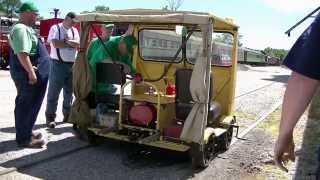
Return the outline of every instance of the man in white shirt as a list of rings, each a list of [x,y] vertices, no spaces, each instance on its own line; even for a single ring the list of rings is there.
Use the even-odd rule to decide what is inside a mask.
[[[54,128],[56,124],[55,123],[56,112],[58,103],[59,95],[63,88],[63,106],[62,111],[64,116],[63,121],[66,122],[68,118],[70,111],[72,100],[72,66],[76,58],[77,54],[77,49],[79,46],[79,34],[77,29],[72,26],[75,24],[75,13],[69,12],[66,16],[63,22],[52,26],[50,29],[48,37],[48,42],[50,43],[51,49],[50,53],[51,61],[49,80],[49,84],[47,98],[47,105],[45,115],[46,113],[47,126],[50,128]]]

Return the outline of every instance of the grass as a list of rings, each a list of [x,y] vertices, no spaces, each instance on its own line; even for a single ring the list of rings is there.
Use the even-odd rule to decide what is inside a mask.
[[[235,111],[235,115],[238,119],[251,120],[255,120],[256,119],[256,115],[248,113],[241,112],[237,111],[236,113]]]
[[[272,136],[273,138],[277,137],[279,128],[281,114],[281,110],[282,109],[278,108],[265,119],[262,123],[258,124],[257,128],[261,129]]]

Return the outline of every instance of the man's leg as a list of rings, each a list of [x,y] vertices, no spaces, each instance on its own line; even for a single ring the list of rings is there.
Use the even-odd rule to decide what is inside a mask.
[[[65,72],[67,76],[66,76],[63,88],[63,98],[64,96],[63,103],[63,108],[62,110],[64,117],[63,121],[66,122],[69,116],[72,102],[73,98],[73,91],[72,86],[73,88],[72,79],[72,66],[68,64],[66,64],[66,72]]]
[[[31,117],[32,115],[32,125],[31,129],[32,129],[34,125],[38,115],[40,109],[43,102],[43,101],[47,87],[47,79],[43,80],[37,80],[39,81],[37,87],[36,92],[35,90],[36,95],[33,102],[32,112]]]
[[[44,143],[44,141],[40,140],[36,140],[32,139],[32,129],[34,125],[35,121],[35,119],[33,116],[34,103],[36,98],[38,95],[38,93],[36,89],[37,87],[28,84],[27,78],[13,78],[16,86],[17,90],[16,104],[14,112],[15,116],[16,138],[16,140],[19,146],[28,147],[41,147]]]
[[[63,86],[64,78],[63,80],[64,75],[61,69],[61,64],[55,60],[51,60],[50,65],[49,84],[48,89],[47,100],[46,113],[45,111],[47,122],[48,123],[54,122],[56,116],[56,112],[58,103],[59,95]],[[55,125],[56,124],[51,124],[53,125],[49,127],[54,127]]]

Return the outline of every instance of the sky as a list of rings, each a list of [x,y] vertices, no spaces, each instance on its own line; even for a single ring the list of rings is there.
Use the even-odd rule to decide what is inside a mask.
[[[310,18],[293,31],[292,32],[290,37],[284,34],[284,32],[320,5],[320,0],[184,0],[182,5],[178,10],[184,10],[205,12],[209,12],[220,17],[232,18],[237,25],[240,26],[239,32],[243,36],[241,41],[245,47],[256,49],[263,49],[267,47],[287,49],[290,49],[293,44],[299,36],[308,26],[312,22],[313,18]],[[73,11],[78,13],[87,10],[94,10],[94,7],[98,5],[103,5],[108,6],[112,9],[145,8],[159,9],[168,5],[167,0],[82,0],[72,1],[70,0],[32,0],[36,4],[40,11],[40,15],[49,18],[54,16],[51,13],[54,7],[60,9],[60,17],[64,17],[67,12]]]

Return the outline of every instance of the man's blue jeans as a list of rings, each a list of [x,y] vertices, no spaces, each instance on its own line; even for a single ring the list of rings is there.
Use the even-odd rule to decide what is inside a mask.
[[[51,119],[52,121],[56,117],[56,113],[58,102],[59,96],[62,89],[63,89],[63,106],[62,111],[64,116],[68,116],[70,112],[71,104],[73,99],[72,92],[72,64],[68,63],[66,63],[58,62],[58,60],[52,59],[50,63],[49,84],[48,89],[47,100],[46,115],[47,119]]]
[[[17,91],[17,95],[15,101],[15,107],[14,112],[15,118],[16,136],[16,140],[18,144],[29,143],[31,139],[32,133],[32,129],[34,125],[36,120],[46,91],[47,83],[47,79],[42,79],[38,78],[37,84],[33,85],[28,84],[28,78],[26,74],[22,72],[17,72],[13,70],[10,70],[12,78],[15,84]]]

